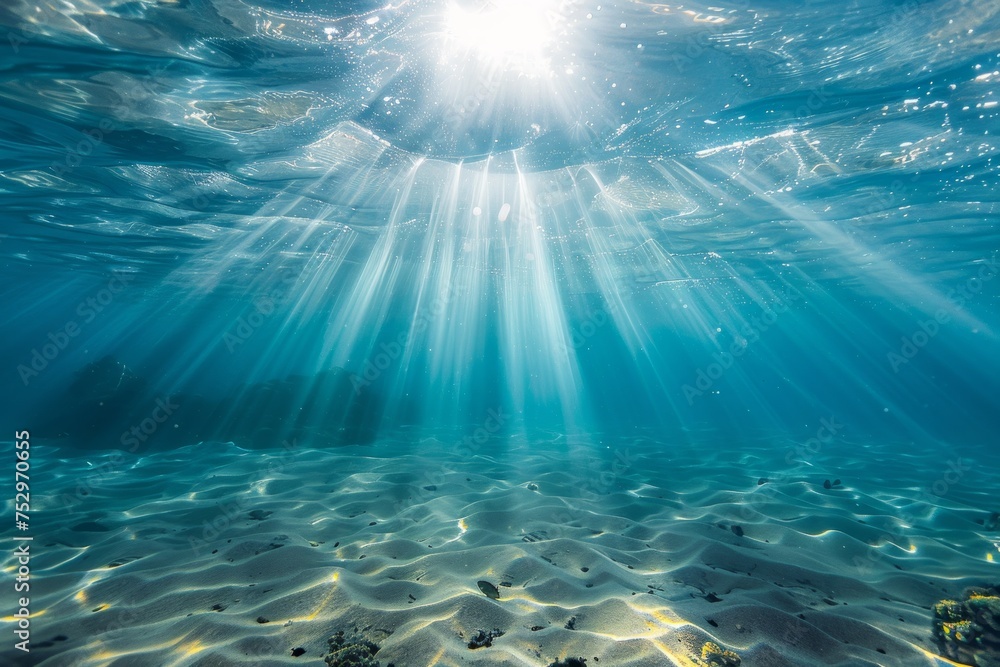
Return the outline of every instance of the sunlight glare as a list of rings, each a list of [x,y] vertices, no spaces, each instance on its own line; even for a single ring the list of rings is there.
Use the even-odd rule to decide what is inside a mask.
[[[492,66],[530,76],[540,75],[548,69],[548,49],[554,38],[550,12],[551,0],[504,0],[500,2],[487,2],[474,7],[462,6],[456,3],[451,4],[446,15],[446,43],[453,55],[463,56],[470,53]]]

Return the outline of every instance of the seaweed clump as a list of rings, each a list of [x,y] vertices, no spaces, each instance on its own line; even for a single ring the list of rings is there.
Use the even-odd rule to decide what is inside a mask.
[[[735,652],[723,649],[717,644],[713,642],[707,642],[702,646],[701,655],[701,660],[703,664],[711,667],[738,667],[741,663],[741,659]]]
[[[954,661],[978,667],[1000,667],[1000,587],[975,588],[966,589],[962,600],[944,599],[933,606],[933,633],[942,655]]]
[[[380,662],[374,658],[381,647],[373,642],[364,639],[357,635],[346,636],[343,631],[339,631],[328,640],[329,652],[324,658],[324,662],[330,667],[380,667]]]

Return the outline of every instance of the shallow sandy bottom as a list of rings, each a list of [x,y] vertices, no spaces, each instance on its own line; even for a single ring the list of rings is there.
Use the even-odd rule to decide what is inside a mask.
[[[106,453],[65,458],[65,451],[40,445],[33,447],[33,649],[29,661],[7,649],[0,661],[50,666],[322,665],[328,638],[338,630],[355,631],[381,645],[381,666],[544,665],[565,657],[586,657],[590,666],[696,665],[707,640],[738,653],[744,665],[935,665],[930,606],[967,586],[1000,580],[999,535],[984,528],[983,519],[998,508],[997,464],[973,450],[934,445],[906,447],[832,443],[813,453],[776,441],[667,445],[642,438],[609,440],[554,437],[544,441],[494,437],[475,453],[444,439],[401,440],[323,451],[300,447],[251,453],[227,444],[204,444],[117,461]],[[477,630],[503,630],[491,647],[470,650],[466,645]],[[490,599],[476,584],[482,579],[498,586],[500,600]],[[843,486],[826,490],[822,481],[838,478]]]

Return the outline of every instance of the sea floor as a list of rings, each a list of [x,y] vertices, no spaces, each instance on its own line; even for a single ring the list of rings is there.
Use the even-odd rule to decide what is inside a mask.
[[[382,666],[546,665],[560,659],[586,657],[588,667],[701,665],[707,641],[740,655],[742,666],[863,665],[940,665],[932,633],[932,605],[967,588],[1000,580],[1000,534],[989,518],[1000,503],[997,461],[950,446],[770,440],[668,444],[648,438],[499,438],[464,441],[400,436],[370,445],[318,450],[293,444],[267,451],[245,451],[231,444],[207,443],[153,453],[67,455],[65,447],[33,443],[32,644],[30,659],[5,647],[0,661],[44,666],[323,665],[329,638],[340,630],[380,645],[376,658]],[[481,649],[467,646],[480,630],[503,632]]]

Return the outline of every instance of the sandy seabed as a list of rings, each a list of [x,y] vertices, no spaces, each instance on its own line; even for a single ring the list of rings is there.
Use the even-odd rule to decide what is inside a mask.
[[[931,632],[931,605],[968,587],[1000,580],[1000,536],[986,519],[1000,502],[1000,467],[977,448],[832,443],[818,448],[768,439],[729,444],[692,436],[698,444],[669,445],[645,438],[492,438],[474,451],[446,438],[395,438],[369,445],[320,450],[299,446],[248,452],[228,443],[207,443],[145,455],[98,453],[68,455],[65,446],[33,444],[31,656],[12,650],[13,617],[4,618],[6,641],[0,663],[60,666],[323,665],[330,637],[340,630],[380,645],[376,658],[382,666],[545,665],[568,658],[586,658],[588,667],[700,665],[707,641],[738,654],[744,667],[823,665],[942,665]],[[503,632],[481,649],[467,647],[480,630]],[[479,581],[495,585],[499,599],[488,596]]]

